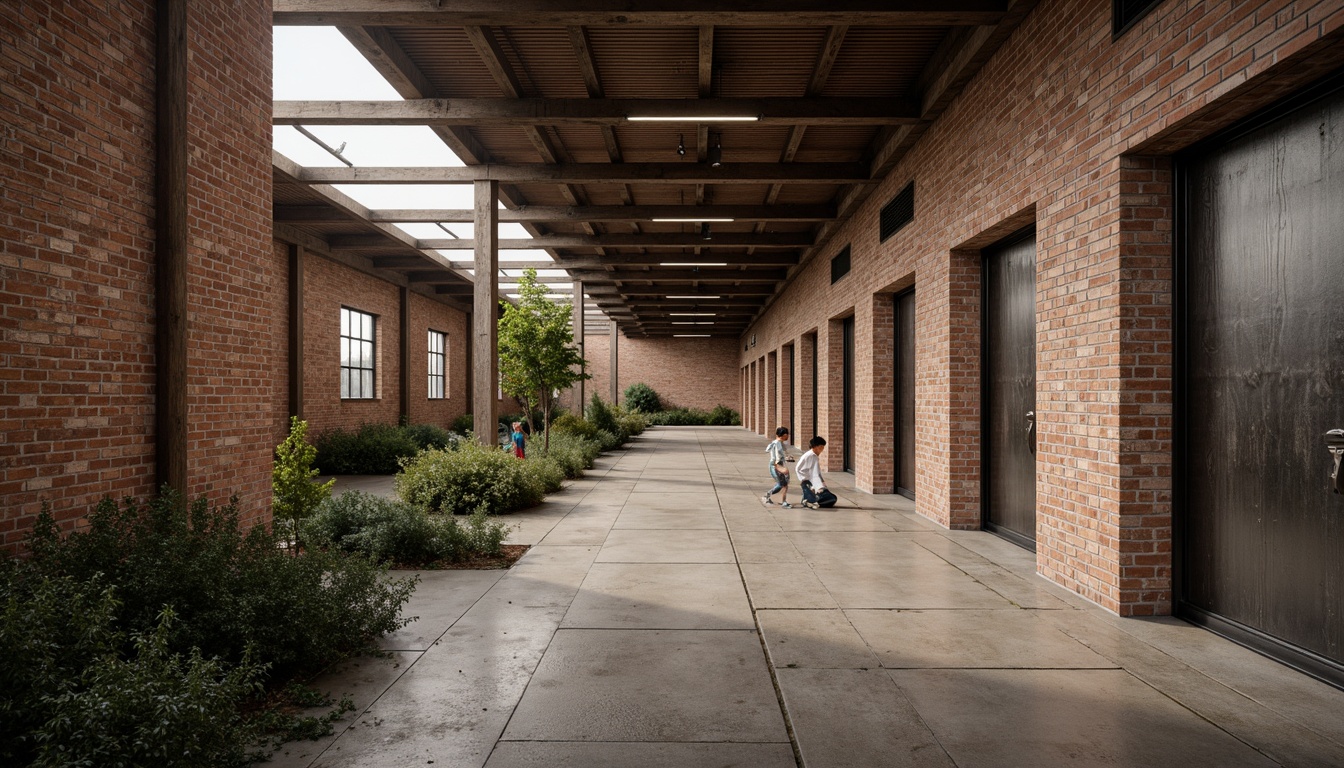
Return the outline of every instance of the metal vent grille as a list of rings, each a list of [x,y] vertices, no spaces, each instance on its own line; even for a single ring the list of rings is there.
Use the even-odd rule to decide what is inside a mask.
[[[885,241],[911,221],[914,215],[914,185],[913,180],[904,188],[886,205],[882,208],[880,216],[880,241]]]
[[[1155,7],[1160,4],[1161,0],[1113,0],[1113,39],[1120,36]]]
[[[835,256],[831,259],[831,283],[833,284],[850,272],[851,262],[851,248],[847,245]]]

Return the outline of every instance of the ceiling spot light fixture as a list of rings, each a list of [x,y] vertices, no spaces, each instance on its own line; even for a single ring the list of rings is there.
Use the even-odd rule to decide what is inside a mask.
[[[676,150],[678,156],[685,156],[686,152],[686,148],[684,142],[684,134],[679,134],[679,138],[678,143]]]
[[[626,120],[632,122],[687,122],[713,124],[728,122],[756,122],[761,120],[760,115],[634,115],[627,115]]]
[[[709,148],[707,152],[707,161],[712,168],[719,168],[722,164],[722,158],[721,135],[716,135],[715,141],[714,145]]]
[[[700,235],[703,240],[711,240],[711,227],[709,222],[702,222],[700,226]]]

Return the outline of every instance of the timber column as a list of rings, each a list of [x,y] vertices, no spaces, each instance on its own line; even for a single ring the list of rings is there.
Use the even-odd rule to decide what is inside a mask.
[[[584,285],[582,281],[574,280],[572,286],[573,290],[572,309],[572,329],[575,343],[580,357],[584,357],[584,329],[585,325],[584,314]],[[573,390],[576,397],[576,413],[581,416],[584,411],[586,398],[584,380],[581,379],[574,384]],[[586,365],[580,364],[580,374],[585,371]]]
[[[610,326],[610,399],[613,404],[618,403],[619,394],[618,363],[618,345],[619,333],[616,319],[613,315]]]
[[[497,434],[498,349],[497,342],[498,320],[498,181],[477,179],[474,183],[475,195],[474,240],[474,297],[472,317],[472,406],[474,431],[479,442],[487,446],[496,445]]]

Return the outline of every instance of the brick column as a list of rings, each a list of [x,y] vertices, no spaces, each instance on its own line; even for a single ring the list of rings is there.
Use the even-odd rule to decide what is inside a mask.
[[[794,393],[791,384],[791,378],[796,377],[795,347],[792,343],[782,346],[779,358],[779,424],[786,427],[790,430],[791,441],[796,439],[795,430],[796,406],[793,402]],[[791,410],[794,415],[791,419]]]
[[[843,338],[842,321],[837,319],[827,322],[824,343],[819,353],[818,385],[820,389],[818,421],[820,429],[818,433],[827,440],[827,446],[821,458],[827,472],[843,472],[843,351]]]
[[[805,450],[811,437],[817,434],[817,426],[815,422],[812,405],[813,399],[816,394],[812,377],[813,367],[817,352],[816,333],[808,333],[801,336],[797,345],[798,353],[796,399],[798,425],[794,445]]]
[[[895,336],[894,295],[884,293],[873,295],[856,319],[856,369],[855,373],[856,417],[859,426],[856,430],[855,463],[857,488],[874,493],[893,493],[895,478],[894,455],[895,432],[894,373]]]
[[[768,437],[773,437],[774,429],[780,425],[778,395],[778,354],[775,350],[766,354],[766,404],[765,433]]]

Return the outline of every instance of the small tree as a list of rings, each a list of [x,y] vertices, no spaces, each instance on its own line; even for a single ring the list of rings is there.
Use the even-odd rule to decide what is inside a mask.
[[[544,425],[549,423],[554,394],[582,380],[592,378],[582,370],[585,362],[576,348],[570,321],[571,307],[570,302],[553,302],[547,297],[548,289],[537,281],[536,270],[528,268],[520,280],[519,291],[520,297],[516,305],[501,301],[504,313],[498,324],[498,348],[500,360],[500,381],[503,392],[519,400],[525,407],[529,424],[535,433],[537,426],[532,421],[532,411],[542,410]],[[543,450],[549,450],[549,433]]]
[[[307,423],[297,417],[291,417],[291,427],[288,437],[277,447],[273,473],[273,514],[276,519],[287,521],[296,546],[298,522],[308,517],[322,501],[330,497],[334,479],[320,485],[312,481],[319,473],[313,466],[317,450],[306,441]]]

